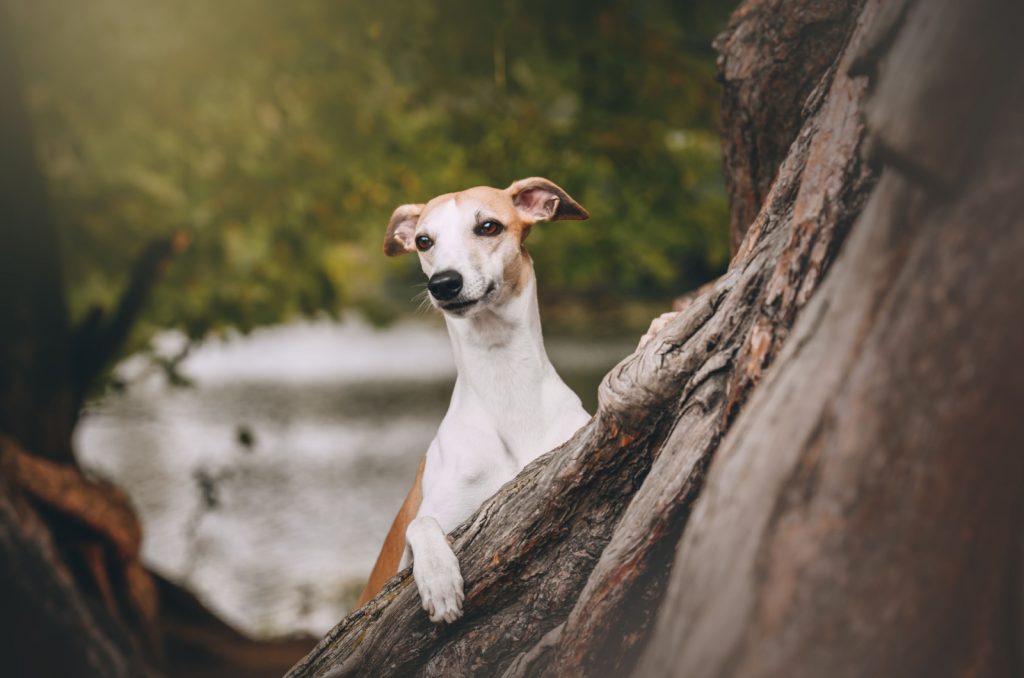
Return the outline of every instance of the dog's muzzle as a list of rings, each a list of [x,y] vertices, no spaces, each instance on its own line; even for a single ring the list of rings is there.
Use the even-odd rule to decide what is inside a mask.
[[[451,270],[446,270],[434,274],[430,278],[427,285],[429,291],[432,296],[439,301],[447,301],[455,298],[461,292],[463,285],[463,278],[457,271]]]

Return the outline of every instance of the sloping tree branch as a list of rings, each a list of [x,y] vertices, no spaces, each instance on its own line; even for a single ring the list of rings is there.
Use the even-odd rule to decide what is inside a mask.
[[[189,236],[183,231],[178,231],[168,236],[155,239],[143,249],[132,268],[129,280],[116,306],[108,317],[98,308],[94,308],[76,329],[72,336],[73,362],[77,411],[92,385],[123,348],[151,293],[172,258],[185,250],[189,243]]]
[[[865,90],[863,78],[849,78],[844,70],[854,50],[851,46],[820,86],[813,109],[755,223],[751,226],[752,236],[763,238],[767,229],[783,229],[785,241],[769,265],[760,301],[745,314],[743,335],[721,337],[725,344],[736,346],[733,369],[720,371],[717,392],[690,412],[683,410],[672,435],[661,451],[649,477],[631,503],[568,618],[554,662],[556,675],[600,675],[603,670],[628,671],[646,638],[651,616],[662,596],[677,541],[684,530],[694,501],[702,490],[706,469],[724,434],[783,345],[798,314],[817,287],[859,212],[873,183],[871,174],[862,164],[859,151],[865,132],[857,112]],[[877,5],[870,3],[862,14],[850,45],[860,45],[865,24],[875,15]],[[747,240],[742,247],[755,249],[765,244]],[[754,256],[745,266],[760,270],[761,265]],[[799,175],[792,171],[796,160],[802,161]]]

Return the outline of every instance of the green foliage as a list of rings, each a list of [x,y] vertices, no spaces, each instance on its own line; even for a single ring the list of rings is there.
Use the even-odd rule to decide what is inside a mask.
[[[195,338],[228,326],[245,329],[301,315],[356,306],[380,321],[409,310],[420,272],[412,257],[389,261],[379,252],[384,226],[394,206],[476,184],[503,186],[524,175],[546,175],[570,191],[594,215],[590,221],[552,224],[535,230],[530,243],[547,300],[605,304],[611,299],[666,300],[723,269],[728,256],[727,219],[716,129],[717,100],[711,39],[724,23],[729,3],[573,2],[441,0],[435,2],[307,0],[91,0],[85,4],[37,0],[19,5],[12,15],[37,136],[62,234],[71,307],[78,318],[92,306],[113,304],[136,254],[153,238],[184,228],[193,244],[172,266],[153,297],[137,340],[155,327],[179,327]]]

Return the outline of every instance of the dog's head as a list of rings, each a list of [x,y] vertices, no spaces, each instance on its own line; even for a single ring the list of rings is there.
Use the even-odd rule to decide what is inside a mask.
[[[490,306],[498,305],[519,294],[527,278],[530,261],[523,244],[533,224],[544,221],[588,219],[588,212],[559,187],[547,179],[534,177],[517,181],[505,189],[478,187],[436,197],[427,203],[402,205],[394,211],[387,228],[384,244],[385,255],[394,256],[416,251],[426,275],[431,302],[445,313],[455,317],[469,317]]]

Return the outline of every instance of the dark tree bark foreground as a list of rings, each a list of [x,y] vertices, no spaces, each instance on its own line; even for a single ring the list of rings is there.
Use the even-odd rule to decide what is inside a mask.
[[[637,676],[1021,676],[1021,547],[1024,494],[1024,367],[1019,358],[1024,342],[1024,87],[1019,40],[1024,11],[1013,3],[944,1],[888,7],[886,20],[873,26],[853,66],[873,79],[867,111],[870,156],[882,169],[881,179],[832,272],[807,308],[773,369],[720,449],[697,511],[680,544],[654,633]]]
[[[1018,357],[1024,341],[1024,100],[1024,73],[1016,40],[1024,26],[1021,7],[1000,0],[838,3],[748,1],[738,9],[719,45],[726,89],[723,115],[727,168],[746,167],[747,180],[731,176],[734,214],[740,199],[756,211],[726,275],[690,302],[656,339],[615,368],[601,384],[599,413],[572,440],[527,468],[452,535],[466,581],[466,614],[453,626],[432,626],[422,611],[408,572],[400,573],[377,598],[344,619],[290,676],[356,675],[1002,676],[1021,675],[1021,549],[1024,466],[1024,367]],[[739,159],[783,144],[787,149],[763,198],[734,186],[765,175],[766,167]],[[770,94],[769,108],[785,119],[769,130],[762,105]],[[771,83],[799,83],[787,100]]]

